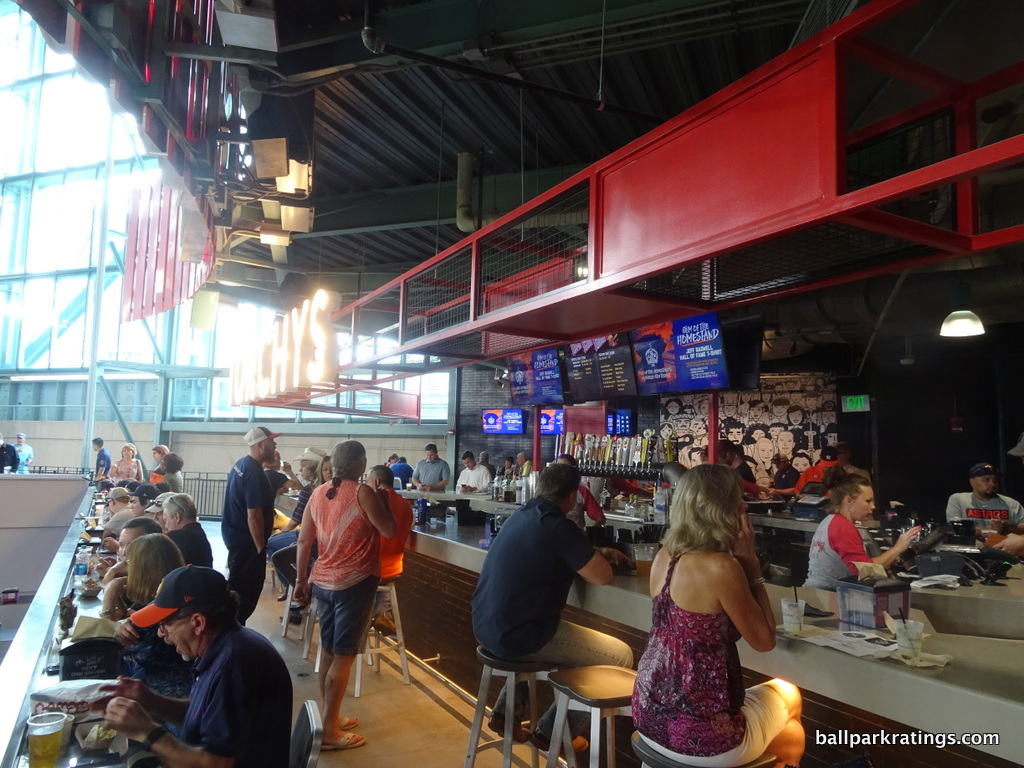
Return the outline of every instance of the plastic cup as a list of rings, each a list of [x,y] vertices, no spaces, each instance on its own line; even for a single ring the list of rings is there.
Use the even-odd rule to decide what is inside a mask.
[[[650,579],[652,563],[656,553],[656,548],[652,545],[633,545],[634,560],[636,567],[637,576],[649,581]]]
[[[74,716],[64,713],[65,720],[62,732],[60,745],[62,750],[66,748],[69,745],[71,737],[74,732]]]
[[[803,619],[806,602],[803,599],[781,598],[782,610],[783,626],[784,632],[793,633],[800,632],[803,628]]]
[[[27,719],[29,768],[55,768],[61,747],[61,741],[66,719],[65,714],[52,712],[35,715]]]
[[[922,647],[923,623],[919,621],[907,620],[908,621],[899,620],[895,621],[895,632],[899,654],[907,658],[916,658],[920,656]]]

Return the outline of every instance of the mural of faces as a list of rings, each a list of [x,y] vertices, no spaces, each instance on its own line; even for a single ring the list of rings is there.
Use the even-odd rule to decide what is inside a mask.
[[[718,425],[708,428],[708,395],[695,393],[671,394],[662,397],[659,436],[666,441],[673,441],[678,449],[678,461],[689,467],[701,462],[701,453],[712,439],[723,439],[740,446],[758,474],[772,474],[771,458],[777,453],[791,460],[793,468],[800,472],[817,462],[820,449],[826,445],[833,445],[841,439],[836,422],[836,382],[832,377],[790,375],[785,377],[763,377],[760,390],[723,391],[719,399]]]

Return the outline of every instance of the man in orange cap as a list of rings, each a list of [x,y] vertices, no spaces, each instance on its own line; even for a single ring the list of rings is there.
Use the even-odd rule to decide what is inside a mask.
[[[193,565],[174,569],[164,579],[153,602],[131,615],[131,622],[138,627],[157,626],[157,633],[186,660],[196,659],[196,680],[188,699],[173,699],[153,692],[138,680],[121,677],[116,684],[105,686],[113,697],[100,700],[106,722],[123,736],[142,743],[142,748],[155,754],[164,768],[195,768],[206,765],[221,768],[258,768],[289,765],[292,688],[289,671],[277,650],[260,634],[237,624],[238,595],[228,589],[227,580],[216,570]],[[173,736],[161,722],[180,725],[179,737]]]

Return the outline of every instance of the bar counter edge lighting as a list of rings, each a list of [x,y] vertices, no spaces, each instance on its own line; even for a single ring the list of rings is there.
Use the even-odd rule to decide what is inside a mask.
[[[79,519],[91,512],[93,493],[89,487],[32,601],[0,668],[0,768],[11,768],[17,764],[24,721],[29,715],[29,694],[38,687],[35,683],[43,673],[57,615],[58,602],[70,580],[82,527]]]
[[[909,756],[903,750],[915,750],[920,763],[938,766],[962,765],[965,758],[990,766],[1016,765],[1024,751],[1024,676],[1019,659],[1024,658],[1024,641],[949,634],[933,631],[929,623],[924,644],[926,653],[950,653],[954,660],[944,668],[912,668],[893,660],[866,660],[780,634],[774,651],[758,654],[741,641],[738,648],[748,685],[776,676],[797,685],[804,694],[804,722],[808,737],[808,754],[815,752],[826,765],[862,750],[815,747],[814,740],[844,729],[876,733],[925,731],[932,734],[996,733],[1000,743],[967,747],[907,746],[874,745],[867,748],[875,755],[888,748],[892,755]],[[444,527],[418,525],[410,535],[404,572],[397,584],[407,644],[420,659],[441,655],[434,668],[467,691],[476,691],[480,671],[474,655],[469,603],[486,552],[479,547],[482,526]],[[597,586],[575,579],[564,618],[620,637],[633,647],[638,660],[650,628],[651,601],[642,579],[616,574],[610,586]],[[799,587],[800,598],[829,611],[834,592]],[[794,594],[792,589],[768,584],[768,592],[777,617],[781,598]],[[950,594],[945,608],[954,612],[963,603]],[[991,600],[991,611],[1007,611],[1006,600]],[[627,741],[622,764],[633,765]],[[934,596],[929,612],[941,604],[942,596]]]

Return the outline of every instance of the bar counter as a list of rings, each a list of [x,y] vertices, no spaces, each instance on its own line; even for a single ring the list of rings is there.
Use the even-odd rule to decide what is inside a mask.
[[[823,722],[806,722],[810,752],[816,730],[827,733],[840,727],[865,732],[845,716],[847,710],[862,710],[854,719],[875,723],[872,732],[886,728],[879,718],[932,733],[998,733],[1001,744],[973,747],[980,752],[1017,764],[1024,752],[1024,737],[1019,724],[1024,721],[1024,641],[935,631],[955,622],[965,603],[992,625],[1019,622],[1024,594],[1020,566],[1011,571],[1010,587],[970,587],[955,592],[926,595],[916,589],[912,596],[912,617],[926,620],[925,652],[952,655],[954,660],[944,668],[911,668],[897,661],[863,659],[781,634],[773,652],[755,653],[742,641],[739,646],[743,668],[762,676],[787,679],[832,710]],[[650,627],[651,602],[646,584],[635,576],[615,575],[610,586],[594,586],[577,579],[569,594],[569,605],[598,619],[647,633]],[[414,527],[407,549],[425,557],[478,575],[487,552],[480,547],[483,527],[434,524]],[[801,588],[798,594],[810,604],[834,611],[835,593]],[[794,590],[768,584],[773,606]],[[1004,765],[962,747],[955,748],[983,764]],[[950,751],[929,747],[937,756],[944,753],[956,765],[956,756]],[[825,627],[836,627],[835,619],[811,620]],[[922,616],[921,606],[927,606],[927,616]],[[957,593],[971,591],[970,597]]]

